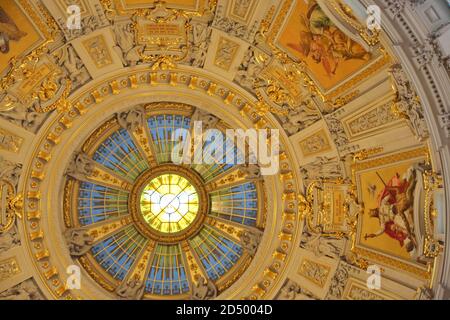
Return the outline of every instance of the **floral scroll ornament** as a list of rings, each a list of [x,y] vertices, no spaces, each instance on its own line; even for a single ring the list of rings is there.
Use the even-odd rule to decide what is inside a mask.
[[[424,221],[425,229],[425,234],[423,248],[424,253],[425,257],[433,259],[439,256],[442,251],[443,247],[439,241],[435,239],[434,234],[434,222],[438,214],[437,210],[435,207],[433,196],[435,191],[443,186],[442,176],[436,173],[431,170],[425,170],[423,174],[425,195]]]
[[[21,194],[16,195],[14,186],[9,181],[5,180],[0,180],[0,234],[7,232],[14,226],[17,217],[21,219],[23,214],[23,198]]]
[[[51,56],[48,55],[49,51],[48,45],[53,41],[49,40],[26,56],[20,59],[12,58],[10,70],[0,82],[0,90],[5,93],[0,96],[0,112],[19,112],[26,107],[31,107],[36,113],[46,113],[57,109],[61,112],[69,109],[69,103],[67,99],[71,89],[71,82],[52,60]]]

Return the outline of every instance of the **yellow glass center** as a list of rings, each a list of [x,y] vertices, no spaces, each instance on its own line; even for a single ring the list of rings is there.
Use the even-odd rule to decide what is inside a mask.
[[[165,174],[157,177],[150,181],[144,189],[141,195],[140,204],[141,212],[148,225],[157,231],[164,233],[177,233],[187,228],[195,219],[197,215],[199,207],[199,200],[197,191],[193,185],[185,178],[176,174]]]

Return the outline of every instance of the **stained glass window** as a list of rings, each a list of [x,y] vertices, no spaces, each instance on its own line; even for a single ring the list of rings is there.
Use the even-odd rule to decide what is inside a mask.
[[[135,141],[131,131],[121,128],[111,134],[94,149],[85,151],[106,171],[112,171],[116,174],[98,175],[95,180],[80,178],[73,186],[72,190],[76,190],[76,200],[70,202],[76,204],[76,227],[81,227],[88,232],[102,228],[101,234],[87,253],[97,266],[91,270],[104,269],[95,276],[104,280],[106,274],[117,280],[118,286],[128,281],[138,268],[146,273],[142,275],[145,287],[146,298],[173,296],[183,299],[190,297],[195,281],[189,269],[198,263],[199,271],[208,280],[216,283],[227,277],[234,278],[228,273],[236,271],[235,267],[243,262],[241,258],[245,250],[240,241],[230,233],[234,223],[241,224],[240,228],[257,227],[258,211],[258,200],[259,188],[257,183],[247,180],[237,184],[222,185],[211,181],[232,169],[244,160],[243,154],[231,139],[224,134],[213,139],[208,135],[196,152],[201,152],[202,163],[182,166],[172,163],[172,153],[176,143],[187,140],[191,124],[190,116],[164,114],[150,117],[143,123],[151,137],[148,148],[159,164],[156,168],[149,165],[147,155]],[[126,181],[131,191],[123,189],[117,184],[112,185],[110,178]],[[185,129],[181,136],[174,134],[177,129]],[[223,153],[219,154],[217,147],[221,145]],[[194,261],[187,261],[187,256],[194,257]],[[220,223],[224,228],[215,228]],[[234,183],[224,179],[225,183]],[[119,221],[122,227],[117,229]],[[225,162],[231,159],[232,163]]]
[[[245,159],[242,153],[236,146],[233,140],[227,137],[223,133],[224,137],[222,141],[212,141],[212,139],[207,136],[205,138],[205,143],[203,144],[203,148],[196,148],[193,158],[203,159],[203,163],[199,164],[194,163],[191,167],[195,170],[202,176],[205,181],[209,181],[220,174],[230,169],[238,163],[242,162]],[[223,155],[221,161],[212,162],[219,156],[212,157],[218,143],[222,144],[222,148]],[[231,159],[232,159],[231,164],[226,161]]]
[[[102,143],[93,155],[94,160],[122,176],[130,179],[134,181],[141,173],[148,169],[147,161],[143,158],[128,132],[123,129],[121,129],[115,132]]]
[[[180,129],[185,129],[189,130],[190,126],[190,118],[179,115],[159,115],[148,118],[148,124],[150,132],[156,151],[156,158],[159,164],[170,162],[171,160],[171,156],[174,145],[178,142],[173,140],[175,130]]]
[[[239,259],[243,252],[242,247],[235,242],[221,235],[209,227],[205,226],[199,234],[189,241],[191,246],[195,250],[210,279],[216,280],[223,276],[226,272],[232,268]]]
[[[175,233],[186,229],[195,219],[198,211],[199,201],[197,191],[193,185],[185,178],[179,175],[173,174],[165,174],[155,178],[145,187],[141,196],[141,211],[145,220],[151,227],[160,232],[167,233]]]
[[[98,244],[92,247],[91,252],[98,263],[114,278],[119,280],[123,280],[139,253],[145,245],[147,241],[144,237],[140,235],[134,226],[129,226],[123,230],[104,240]]]
[[[81,182],[80,185],[78,195],[78,218],[81,225],[89,225],[112,218],[114,218],[128,214],[128,193],[88,182]]]
[[[148,293],[160,295],[175,295],[185,293],[189,291],[189,285],[180,247],[179,245],[158,245],[155,249],[155,253],[152,261],[151,266],[146,283],[146,290]]]
[[[258,205],[256,185],[253,182],[244,184],[216,191],[211,193],[211,201],[212,205],[211,210],[211,215],[217,216],[221,218],[242,224],[252,226],[256,226],[257,213]]]

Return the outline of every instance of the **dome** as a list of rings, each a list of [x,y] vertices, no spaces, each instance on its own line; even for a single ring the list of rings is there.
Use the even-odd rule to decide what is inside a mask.
[[[71,252],[100,284],[105,283],[115,286],[126,280],[145,285],[144,293],[147,298],[168,296],[172,298],[180,298],[193,291],[200,280],[211,281],[224,288],[229,287],[237,278],[233,275],[245,269],[256,252],[257,243],[241,242],[245,236],[262,234],[264,230],[264,210],[260,204],[265,189],[262,180],[247,178],[240,165],[227,163],[216,157],[207,163],[175,164],[172,158],[178,141],[173,139],[172,133],[179,129],[192,130],[191,121],[198,113],[195,108],[181,104],[158,104],[135,107],[102,124],[85,143],[82,154],[77,154],[73,163],[69,168],[64,197],[71,204],[66,223],[72,227],[67,235],[67,240],[72,243]],[[140,117],[139,128],[127,125],[118,119],[137,113]],[[76,243],[80,233],[87,236],[92,246],[87,252]],[[90,172],[89,178],[80,177],[80,162]],[[241,178],[228,182],[223,181],[224,176],[235,173]],[[165,110],[179,106],[186,110],[169,112]],[[234,148],[230,150],[238,157],[244,151]],[[116,290],[120,296],[124,290],[120,285]],[[215,127],[227,127],[226,123],[220,122]],[[231,145],[230,139],[224,139],[223,144]],[[198,264],[191,259],[198,256]]]
[[[292,1],[121,0],[55,1],[2,0],[0,6],[0,265],[0,300],[172,300],[411,300],[448,299],[450,283],[448,272],[450,139],[448,94],[450,90],[448,38],[450,17],[446,1],[371,1],[318,0]]]

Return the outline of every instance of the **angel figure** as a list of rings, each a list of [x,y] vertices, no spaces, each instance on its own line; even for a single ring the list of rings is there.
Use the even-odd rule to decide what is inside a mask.
[[[314,1],[309,1],[307,13],[299,17],[301,25],[299,43],[288,43],[288,46],[298,52],[306,58],[311,57],[317,64],[321,63],[328,76],[334,76],[339,65],[343,61],[355,59],[369,60],[371,56],[362,46],[354,41],[337,28],[331,20],[327,17],[318,4]]]
[[[365,235],[365,239],[375,238],[385,234],[394,239],[412,255],[417,245],[414,232],[413,210],[414,198],[414,193],[417,182],[417,174],[415,168],[411,166],[402,177],[398,173],[386,183],[383,181],[384,187],[378,195],[378,206],[369,210],[369,216],[372,218],[377,218],[380,226],[377,232]]]
[[[10,50],[10,40],[18,41],[23,37],[28,34],[20,30],[14,22],[3,9],[4,8],[0,7],[0,53],[7,54]]]

